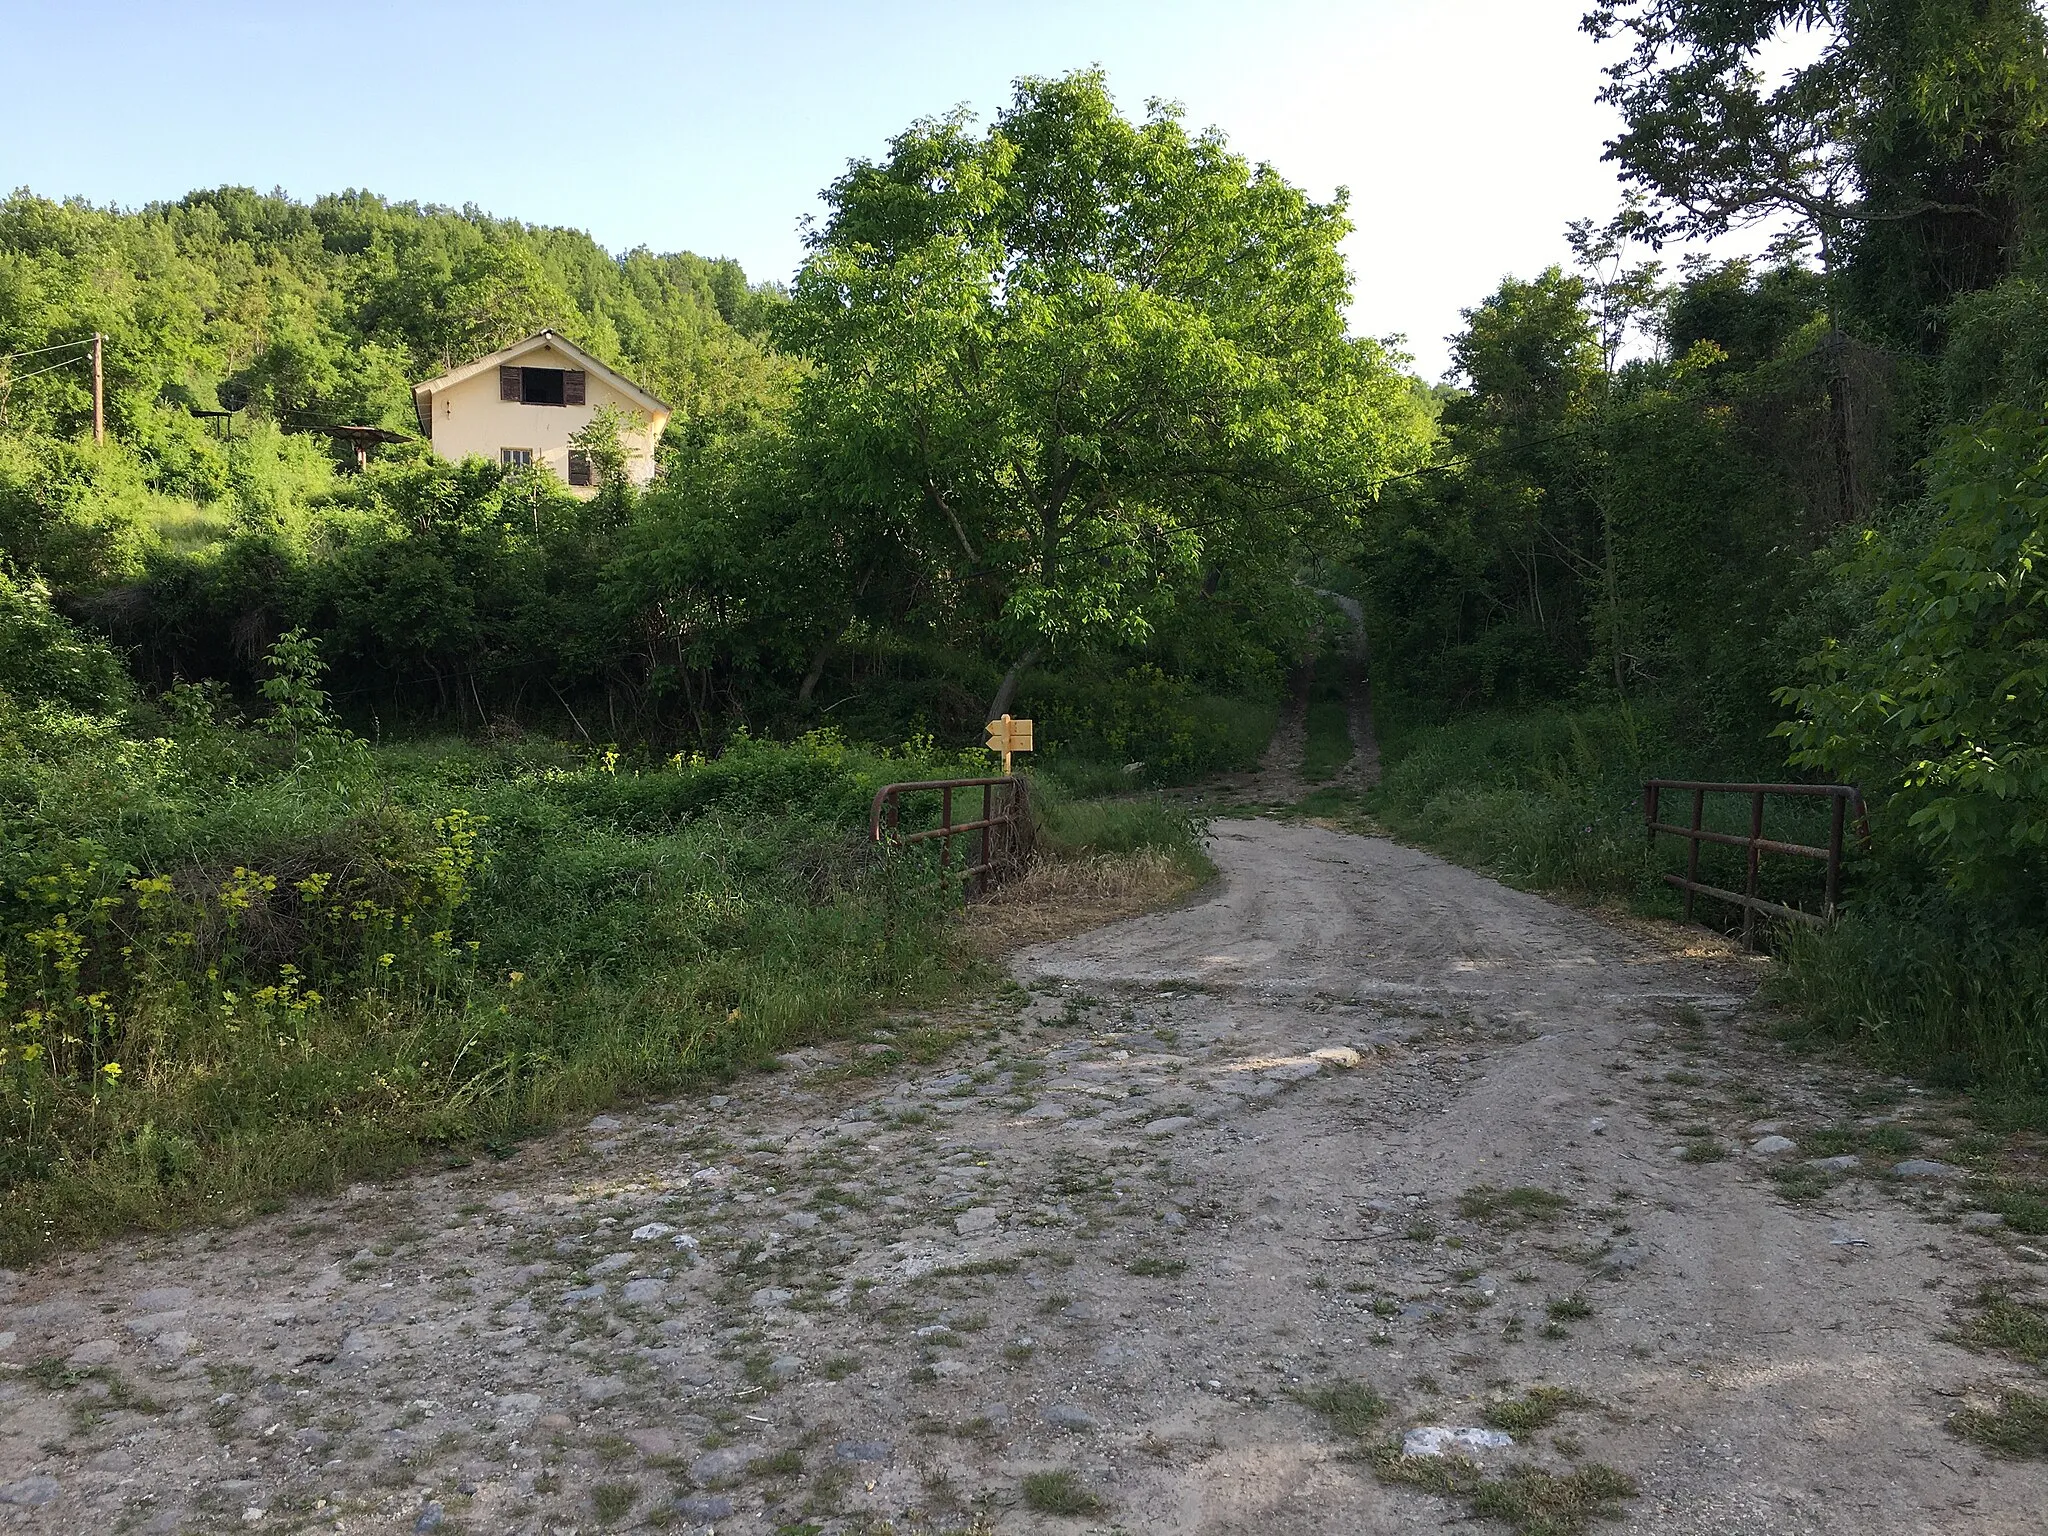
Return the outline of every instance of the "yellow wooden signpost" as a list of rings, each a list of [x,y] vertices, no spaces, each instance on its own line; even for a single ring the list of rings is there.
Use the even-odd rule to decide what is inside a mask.
[[[987,749],[1003,754],[1003,771],[1007,776],[1012,770],[1012,754],[1033,750],[1033,721],[1029,719],[1016,719],[1007,714],[987,722]]]

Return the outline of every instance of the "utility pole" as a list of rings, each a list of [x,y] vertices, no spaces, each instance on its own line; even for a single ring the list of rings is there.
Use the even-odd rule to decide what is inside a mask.
[[[92,338],[93,422],[93,436],[96,444],[104,444],[105,435],[104,389],[103,372],[103,334],[95,332]]]

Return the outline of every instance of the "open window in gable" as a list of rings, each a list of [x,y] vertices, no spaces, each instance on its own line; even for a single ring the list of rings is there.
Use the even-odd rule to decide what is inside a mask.
[[[555,406],[584,404],[586,399],[586,376],[584,370],[516,366],[506,365],[499,368],[501,401]]]

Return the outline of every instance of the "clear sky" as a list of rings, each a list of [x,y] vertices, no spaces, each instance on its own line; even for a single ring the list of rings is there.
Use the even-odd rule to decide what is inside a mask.
[[[613,250],[640,245],[736,257],[753,277],[786,279],[802,255],[797,224],[849,158],[876,154],[905,123],[963,102],[990,113],[1016,76],[1100,64],[1128,112],[1156,95],[1183,102],[1193,126],[1219,125],[1239,149],[1322,197],[1343,184],[1353,193],[1356,332],[1404,334],[1425,376],[1442,372],[1445,337],[1504,274],[1527,275],[1565,257],[1564,223],[1612,211],[1616,185],[1600,154],[1614,118],[1595,102],[1602,52],[1576,29],[1585,0],[1039,0],[1005,5],[805,0],[773,6],[613,0],[576,6],[503,0],[358,0],[345,8],[279,0],[153,4],[138,0],[0,0],[9,66],[0,184],[130,206],[228,182],[307,196],[348,187],[584,229]]]

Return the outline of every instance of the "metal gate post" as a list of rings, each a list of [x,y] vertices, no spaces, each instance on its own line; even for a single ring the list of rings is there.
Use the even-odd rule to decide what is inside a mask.
[[[1750,841],[1747,851],[1745,895],[1753,899],[1757,894],[1760,856],[1757,841],[1762,838],[1765,798],[1763,792],[1759,791],[1753,795]],[[1755,924],[1755,906],[1744,905],[1743,938],[1745,946],[1751,946]]]
[[[1695,892],[1691,887],[1698,882],[1698,871],[1700,840],[1696,837],[1689,840],[1687,860],[1687,879],[1689,883],[1684,893],[1683,906],[1684,920],[1689,923],[1693,920],[1693,913]],[[1691,820],[1691,829],[1696,833],[1702,829],[1705,790],[1697,788],[1694,792]]]
[[[1837,915],[1841,864],[1844,840],[1847,796],[1839,793],[1832,796],[1831,820],[1826,871],[1826,884],[1823,914],[1831,922]]]

